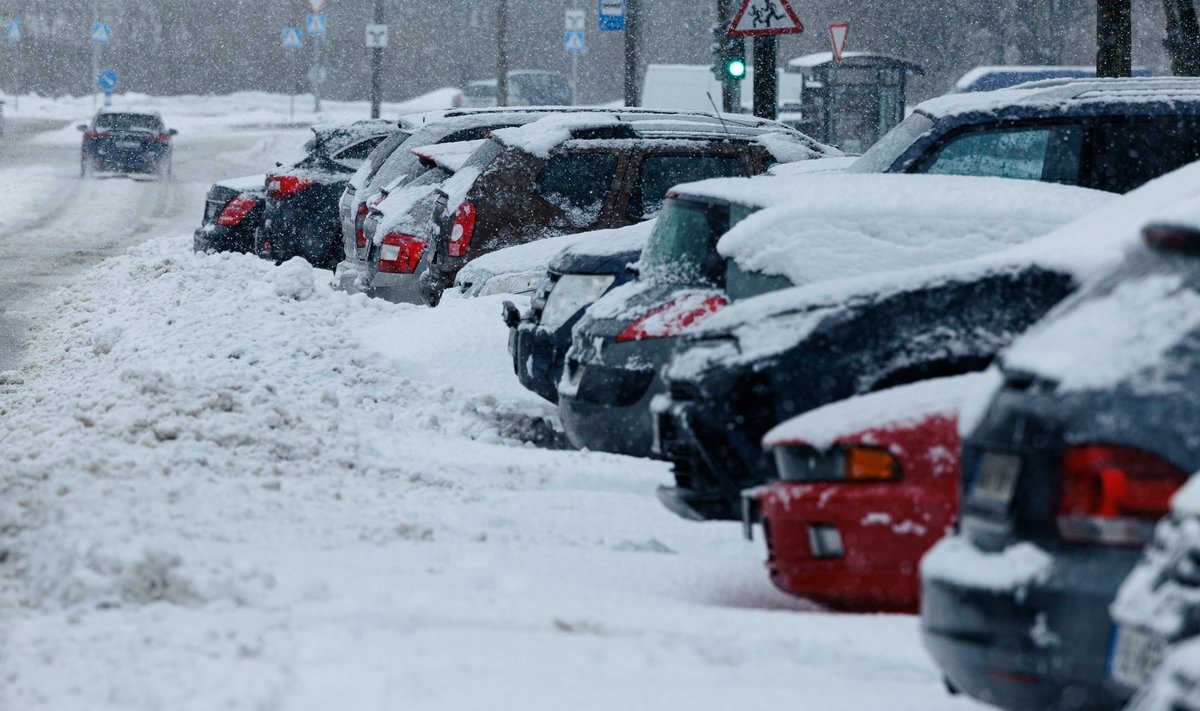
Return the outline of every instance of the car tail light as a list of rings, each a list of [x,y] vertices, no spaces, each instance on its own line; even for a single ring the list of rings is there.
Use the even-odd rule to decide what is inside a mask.
[[[84,132],[84,138],[90,140],[106,137],[108,133],[91,130]]]
[[[414,273],[428,243],[425,239],[399,233],[388,233],[383,239],[380,249],[380,254],[378,272],[408,274]]]
[[[1193,227],[1167,224],[1153,224],[1145,227],[1142,234],[1144,243],[1156,250],[1189,254],[1200,254],[1200,231]]]
[[[361,249],[366,247],[366,240],[364,226],[366,216],[370,213],[366,202],[360,202],[356,211],[355,220],[355,238],[356,246]]]
[[[894,456],[890,452],[878,448],[853,445],[845,448],[843,454],[845,476],[847,480],[856,481],[878,481],[899,479],[900,473],[900,465]]]
[[[470,246],[476,220],[476,210],[471,203],[464,202],[457,209],[447,250],[449,257],[464,257]]]
[[[286,175],[280,175],[278,176],[272,176],[267,183],[267,191],[273,198],[280,199],[293,196],[301,192],[309,187],[313,184],[312,180],[296,176]]]
[[[1084,445],[1068,448],[1061,464],[1057,525],[1060,536],[1070,542],[1118,546],[1142,546],[1150,540],[1155,523],[1168,513],[1171,496],[1186,482],[1187,474],[1174,465],[1147,452],[1127,447],[1104,445]]]
[[[159,134],[157,137],[157,141],[161,143],[169,143],[170,139],[170,134]]]
[[[691,294],[674,300],[636,320],[619,333],[616,339],[618,343],[653,338],[674,337],[685,329],[709,316],[724,307],[727,302],[723,296],[711,294]]]
[[[218,217],[217,224],[223,226],[238,226],[246,216],[257,204],[257,200],[247,195],[238,195],[227,203]]]

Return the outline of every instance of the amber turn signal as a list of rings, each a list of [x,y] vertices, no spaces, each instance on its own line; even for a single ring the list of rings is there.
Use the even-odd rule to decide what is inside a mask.
[[[855,481],[884,480],[898,479],[900,475],[900,465],[894,456],[885,450],[871,447],[857,446],[846,447],[844,452],[845,474],[847,479]]]

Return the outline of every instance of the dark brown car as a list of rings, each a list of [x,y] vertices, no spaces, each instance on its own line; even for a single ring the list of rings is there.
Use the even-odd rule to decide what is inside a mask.
[[[631,113],[596,115],[554,115],[522,127],[497,131],[443,187],[434,213],[439,229],[431,264],[421,278],[421,295],[427,304],[436,305],[443,291],[453,285],[456,274],[471,259],[496,250],[558,235],[626,226],[655,216],[672,185],[709,178],[756,175],[776,162],[841,155],[836,151],[778,123],[744,117],[668,116]]]

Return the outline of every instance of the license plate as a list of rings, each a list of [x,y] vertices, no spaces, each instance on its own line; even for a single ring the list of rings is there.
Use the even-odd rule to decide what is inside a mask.
[[[1019,456],[993,452],[983,452],[979,464],[971,499],[994,505],[1006,506],[1011,502],[1020,472],[1021,462]]]
[[[1162,661],[1167,642],[1163,637],[1143,629],[1117,626],[1110,653],[1109,668],[1110,676],[1116,681],[1126,686],[1135,688],[1140,687],[1153,676]]]
[[[121,141],[117,143],[120,147],[127,148],[135,148],[140,147],[141,143],[138,141]]]

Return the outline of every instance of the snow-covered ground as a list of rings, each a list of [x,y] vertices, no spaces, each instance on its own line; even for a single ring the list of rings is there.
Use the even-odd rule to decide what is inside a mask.
[[[448,298],[438,309],[391,304],[329,289],[329,275],[294,261],[277,268],[246,255],[193,255],[184,212],[127,238],[137,245],[79,271],[59,288],[38,281],[39,297],[22,305],[31,329],[20,367],[0,374],[0,708],[24,711],[431,709],[605,709],[787,707],[931,711],[980,707],[946,695],[910,616],[825,614],[773,590],[762,568],[762,545],[742,541],[737,524],[683,522],[659,507],[652,490],[670,477],[663,463],[559,449],[553,408],[521,388],[511,370],[498,297]],[[284,134],[195,118],[194,132],[221,136],[230,151],[249,151]],[[193,201],[203,182],[199,173],[175,199]],[[138,198],[113,189],[114,210]],[[32,142],[54,150],[58,130]],[[219,150],[194,165],[221,164]],[[0,245],[21,236],[0,228]],[[121,230],[97,216],[100,231]]]

